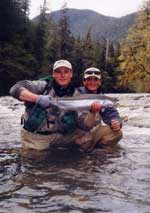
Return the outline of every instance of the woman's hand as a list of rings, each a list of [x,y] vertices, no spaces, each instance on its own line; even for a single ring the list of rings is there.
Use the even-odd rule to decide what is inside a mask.
[[[102,108],[102,105],[98,102],[93,102],[91,106],[91,111],[95,113],[98,112],[100,112]]]
[[[114,119],[111,121],[111,127],[113,131],[119,131],[121,129],[121,125],[119,121]]]

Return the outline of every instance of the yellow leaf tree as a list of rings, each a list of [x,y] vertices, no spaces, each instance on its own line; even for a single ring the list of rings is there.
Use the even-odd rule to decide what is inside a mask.
[[[122,42],[120,48],[120,53],[121,53],[119,58],[120,64],[121,75],[119,78],[120,86],[128,88],[133,91],[138,92],[150,92],[150,1],[147,1],[143,6],[139,12],[138,12],[135,25],[131,28],[129,30],[127,38],[123,41]]]

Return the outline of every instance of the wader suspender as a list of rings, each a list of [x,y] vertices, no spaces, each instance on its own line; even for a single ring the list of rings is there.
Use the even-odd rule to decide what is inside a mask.
[[[48,76],[47,78],[43,79],[40,80],[44,80],[48,83],[47,84],[42,93],[44,95],[48,95],[49,93],[52,88],[53,82],[53,77],[49,76],[51,77]]]

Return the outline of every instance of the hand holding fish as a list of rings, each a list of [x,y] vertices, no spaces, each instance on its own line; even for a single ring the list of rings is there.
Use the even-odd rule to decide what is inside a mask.
[[[39,95],[39,96],[36,103],[40,105],[42,109],[43,108],[46,108],[50,106],[51,104],[51,97],[48,95]]]
[[[113,120],[115,119],[111,120],[111,127],[113,131],[119,131],[121,129],[121,125],[119,121],[117,120]]]
[[[92,103],[91,106],[91,111],[95,113],[98,112],[100,112],[102,108],[102,106],[98,101],[97,103],[96,101]]]

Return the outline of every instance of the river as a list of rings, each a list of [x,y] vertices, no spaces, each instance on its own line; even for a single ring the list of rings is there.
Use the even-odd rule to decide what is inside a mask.
[[[56,213],[90,213],[107,212],[122,213],[126,212],[139,213],[150,213],[150,94],[112,94],[112,96],[118,97],[120,105],[118,109],[122,116],[128,116],[128,121],[124,124],[123,129],[124,137],[116,147],[105,149],[96,149],[92,152],[87,154],[74,151],[64,150],[51,150],[47,152],[40,153],[32,151],[27,153],[21,149],[20,140],[20,116],[24,110],[23,104],[10,97],[1,97],[0,100],[0,213],[45,213],[49,212]]]

